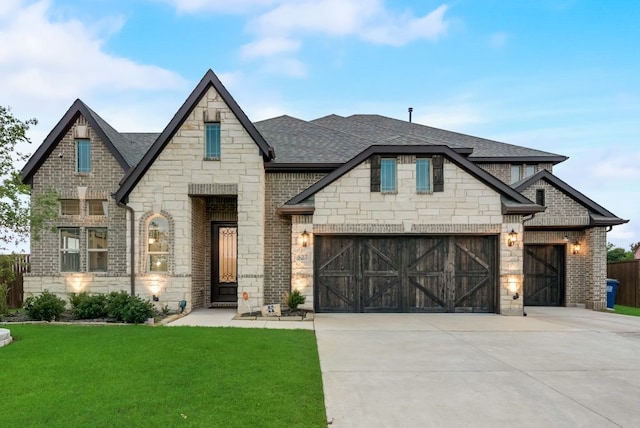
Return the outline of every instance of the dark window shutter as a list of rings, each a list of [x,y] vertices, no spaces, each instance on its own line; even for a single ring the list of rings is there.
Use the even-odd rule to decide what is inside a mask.
[[[370,192],[380,192],[381,172],[380,159],[380,155],[375,155],[370,158],[370,171],[371,175],[370,180]]]
[[[545,206],[545,190],[543,189],[537,189],[536,192],[536,204],[543,206]]]
[[[444,192],[444,179],[443,170],[444,158],[438,154],[437,156],[433,156],[432,160],[433,170],[433,192]]]

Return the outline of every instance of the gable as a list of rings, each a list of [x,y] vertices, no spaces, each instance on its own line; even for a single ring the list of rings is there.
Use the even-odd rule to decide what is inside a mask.
[[[337,169],[304,191],[288,201],[279,211],[283,214],[289,212],[293,213],[301,210],[309,211],[309,200],[317,193],[355,168],[360,168],[373,155],[389,155],[393,156],[410,155],[430,156],[441,155],[449,162],[464,170],[466,174],[483,183],[501,197],[503,214],[528,214],[544,210],[544,208],[535,204],[521,194],[472,163],[463,156],[447,146],[410,146],[406,147],[390,146],[371,146]],[[444,186],[446,190],[447,185],[445,176]]]
[[[535,192],[539,189],[545,190],[545,197],[549,216],[537,216],[526,224],[529,226],[549,227],[558,226],[610,226],[623,224],[629,221],[620,218],[546,170],[542,170],[525,180],[515,185],[515,189],[535,199]]]
[[[256,145],[264,160],[269,160],[275,157],[274,151],[265,140],[237,103],[222,84],[213,71],[209,70],[189,96],[164,130],[145,154],[140,162],[123,178],[120,189],[115,194],[117,202],[126,202],[129,194],[151,166],[156,159],[169,143],[178,131],[182,129],[183,124],[190,118],[195,119],[196,107],[211,88],[215,91],[216,96],[228,109]]]
[[[124,171],[127,171],[131,165],[127,161],[126,156],[126,151],[123,149],[126,145],[121,136],[101,118],[80,100],[78,98],[67,111],[24,166],[21,173],[23,182],[27,184],[31,184],[34,175],[46,160],[50,157],[52,152],[60,141],[70,130],[77,122],[80,117],[95,134]]]

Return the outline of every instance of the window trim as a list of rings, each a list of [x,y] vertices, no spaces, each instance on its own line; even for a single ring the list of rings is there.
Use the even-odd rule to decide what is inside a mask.
[[[59,241],[58,239],[59,247],[59,266],[60,272],[81,272],[81,268],[80,266],[81,262],[80,258],[81,236],[81,231],[79,227],[60,227],[59,230]],[[63,240],[63,231],[77,231],[77,249],[70,248],[63,245],[63,242],[68,242]],[[64,269],[63,262],[64,257],[63,254],[74,254],[77,258],[77,270],[69,269]]]
[[[221,122],[205,122],[205,135],[204,160],[221,160]],[[213,141],[209,138],[213,135],[215,135],[217,141]],[[213,134],[209,131],[215,128],[217,131]],[[210,151],[210,148],[215,150]],[[215,147],[210,147],[212,145]]]
[[[108,272],[108,227],[92,227],[86,229],[86,241],[87,263],[87,272]],[[99,230],[104,231],[105,235],[106,247],[104,248],[92,248],[90,244],[90,239],[91,231],[97,231]],[[92,269],[90,253],[105,253],[106,257],[106,266],[104,270]]]
[[[396,157],[381,157],[380,162],[380,193],[391,194],[397,193],[398,189],[397,176],[397,166],[398,162]],[[391,172],[385,169],[385,165],[393,167],[392,171],[392,176],[388,176]],[[391,183],[384,182],[391,180],[393,182]],[[388,178],[389,180],[384,180]]]
[[[92,172],[91,151],[91,140],[87,138],[81,139],[76,139],[76,173],[81,174],[88,174]],[[81,146],[86,142],[87,158],[87,165],[81,165]]]

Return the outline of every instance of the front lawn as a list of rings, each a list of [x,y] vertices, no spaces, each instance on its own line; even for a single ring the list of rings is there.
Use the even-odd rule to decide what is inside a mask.
[[[617,313],[625,315],[640,316],[640,308],[631,307],[627,306],[619,305],[614,305],[614,312]]]
[[[15,342],[0,349],[0,426],[58,427],[104,427],[125,426],[136,427],[185,426],[222,427],[326,427],[321,376],[315,338],[313,331],[222,328],[125,326],[85,326],[8,324]]]

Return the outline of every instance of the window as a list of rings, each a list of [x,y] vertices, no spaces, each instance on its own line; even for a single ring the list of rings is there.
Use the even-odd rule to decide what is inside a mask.
[[[64,199],[59,201],[60,203],[60,215],[80,215],[80,201],[76,199]]]
[[[90,140],[86,139],[80,139],[76,141],[76,155],[77,167],[76,171],[79,173],[91,173],[91,149]]]
[[[105,216],[107,207],[107,200],[87,200],[87,211],[89,216]]]
[[[536,204],[543,206],[545,206],[545,190],[543,189],[537,189],[536,192]]]
[[[163,217],[158,216],[151,219],[148,225],[148,229],[147,233],[148,239],[148,258],[147,262],[148,270],[152,272],[164,272],[168,271],[169,239],[169,229],[167,220]]]
[[[396,158],[382,158],[380,162],[380,188],[381,192],[385,192],[389,193],[396,192]]]
[[[422,159],[418,158],[416,161],[416,189],[417,193],[427,193],[431,192],[431,174],[430,159]]]
[[[535,165],[513,164],[511,166],[511,185],[519,181],[529,177],[535,174]]]
[[[87,249],[88,271],[93,272],[106,272],[107,270],[108,251],[107,242],[107,228],[93,228],[91,229],[87,229]]]
[[[206,139],[205,157],[206,159],[219,160],[221,156],[221,147],[220,143],[221,135],[220,123],[206,123],[205,126],[205,141]]]
[[[63,272],[76,272],[80,271],[80,228],[60,228],[60,270]]]

